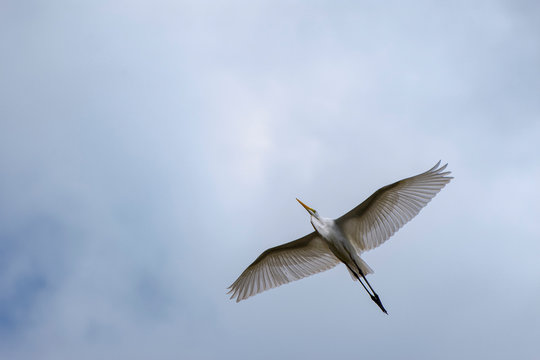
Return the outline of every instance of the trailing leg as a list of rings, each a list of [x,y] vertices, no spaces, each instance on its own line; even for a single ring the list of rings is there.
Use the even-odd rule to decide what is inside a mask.
[[[353,260],[357,268],[358,272],[363,279],[366,283],[371,291],[371,293],[368,291],[372,300],[376,303],[385,314],[388,314],[381,301],[378,295],[374,290],[366,278],[363,272],[357,262]],[[363,283],[362,284],[366,290],[367,292],[367,289]],[[357,277],[360,282],[360,279],[357,275]]]

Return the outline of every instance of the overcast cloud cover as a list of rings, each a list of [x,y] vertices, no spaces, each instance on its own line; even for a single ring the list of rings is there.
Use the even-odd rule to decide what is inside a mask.
[[[0,359],[354,359],[539,359],[540,353],[540,7],[536,1],[381,2],[377,1],[120,1],[1,1],[0,9]],[[428,169],[442,158],[456,178],[413,220],[384,245],[364,256],[375,272],[370,278],[391,315],[383,315],[342,267],[264,293],[239,304],[229,301],[224,290],[262,250],[299,237],[312,230],[306,212],[293,200],[298,197],[327,217],[338,217],[381,186]]]

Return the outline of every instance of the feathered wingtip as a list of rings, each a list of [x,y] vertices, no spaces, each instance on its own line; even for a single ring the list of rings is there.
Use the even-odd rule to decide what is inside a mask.
[[[229,298],[229,300],[234,300],[235,298],[236,303],[237,303],[244,299],[240,297],[239,290],[237,284],[238,279],[237,281],[236,281],[225,289],[229,291],[226,292],[227,295],[231,294]]]
[[[425,174],[431,174],[435,175],[436,174],[441,176],[449,181],[455,177],[450,176],[446,176],[451,174],[451,171],[442,172],[447,168],[448,164],[449,163],[443,164],[445,165],[441,166],[440,167],[441,161],[440,159],[432,168],[425,172]]]

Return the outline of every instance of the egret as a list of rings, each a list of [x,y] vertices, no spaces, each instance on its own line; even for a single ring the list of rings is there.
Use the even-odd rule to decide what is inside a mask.
[[[324,218],[314,209],[296,199],[309,213],[311,223],[315,231],[296,240],[266,250],[250,265],[242,273],[230,287],[231,299],[236,298],[236,303],[269,289],[330,269],[341,263],[345,264],[353,279],[359,281],[371,298],[386,315],[387,313],[378,295],[365,277],[374,272],[360,257],[363,252],[376,248],[388,239],[405,224],[418,214],[421,210],[453,177],[448,176],[450,172],[444,172],[447,165],[440,167],[440,160],[436,165],[427,171],[380,188],[362,203],[344,215],[336,219]]]

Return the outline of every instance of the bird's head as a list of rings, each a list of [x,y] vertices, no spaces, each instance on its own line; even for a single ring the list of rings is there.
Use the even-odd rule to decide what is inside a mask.
[[[301,201],[297,198],[296,200],[307,210],[310,215],[316,218],[320,217],[319,216],[316,210],[308,206]]]

